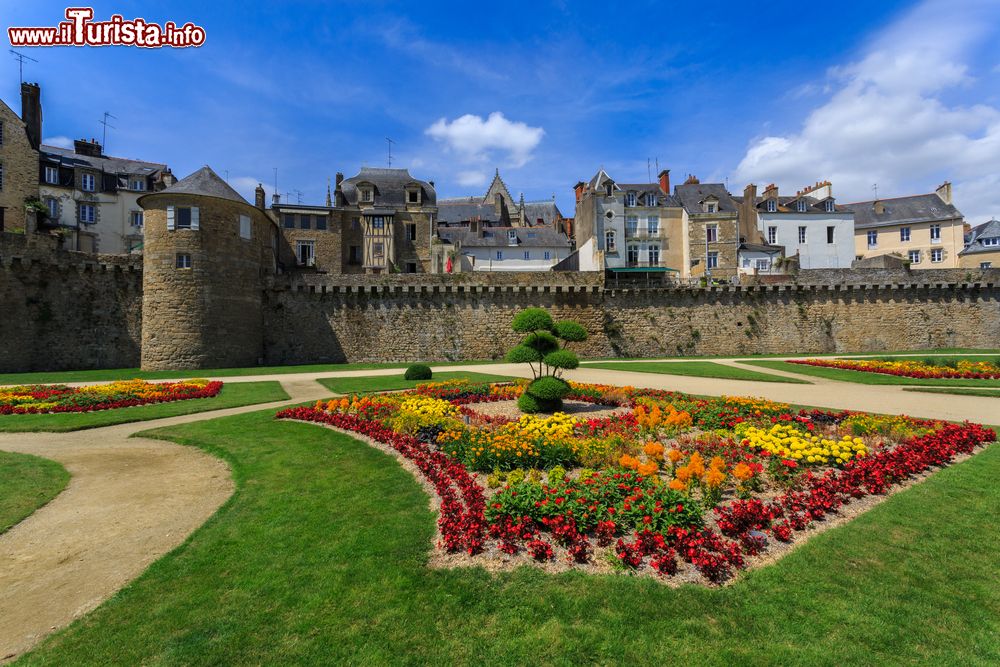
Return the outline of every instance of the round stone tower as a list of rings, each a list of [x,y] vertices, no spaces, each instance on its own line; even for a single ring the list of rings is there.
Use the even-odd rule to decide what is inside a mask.
[[[262,303],[265,280],[275,269],[274,251],[278,230],[264,211],[251,205],[207,166],[161,191],[145,195],[138,200],[144,210],[143,305],[141,365],[143,369],[192,369],[249,366],[259,364],[263,356]]]

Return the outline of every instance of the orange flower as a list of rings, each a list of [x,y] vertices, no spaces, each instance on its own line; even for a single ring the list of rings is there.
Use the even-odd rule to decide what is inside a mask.
[[[714,456],[710,463],[709,468],[724,471],[726,466],[724,459],[720,456]]]
[[[627,454],[623,454],[619,460],[619,463],[623,468],[636,470],[640,465],[640,461],[636,458],[632,456]]]
[[[687,466],[683,466],[676,469],[675,474],[677,480],[684,484],[686,484],[692,477],[692,470]]]
[[[732,472],[733,476],[737,479],[744,482],[752,478],[753,476],[753,471],[746,463],[739,463],[734,468]]]
[[[647,456],[658,459],[663,457],[664,451],[664,447],[661,443],[653,441],[645,443],[644,451]]]
[[[673,479],[668,485],[670,489],[678,491],[683,491],[686,489],[686,485],[678,479]]]
[[[704,461],[703,457],[698,452],[694,452],[689,461],[687,466],[690,470],[693,477],[700,477],[705,472]]]
[[[703,480],[706,486],[711,487],[718,487],[723,483],[726,478],[726,474],[715,468],[710,468],[705,474]]]
[[[676,449],[672,449],[667,452],[667,456],[672,463],[677,463],[683,456],[682,452]]]
[[[658,469],[658,465],[653,461],[647,463],[641,464],[637,467],[637,471],[644,476],[651,476],[655,474]]]

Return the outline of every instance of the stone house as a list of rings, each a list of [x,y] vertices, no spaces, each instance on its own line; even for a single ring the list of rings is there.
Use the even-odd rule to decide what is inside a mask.
[[[959,254],[959,268],[976,268],[981,269],[1000,268],[1000,221],[993,219],[973,227],[966,239],[964,248]]]
[[[927,269],[956,268],[960,266],[959,255],[965,247],[964,216],[953,204],[951,183],[945,182],[933,193],[852,203],[842,206],[854,213],[854,253],[857,260],[884,254],[897,254],[909,261],[911,269]]]
[[[39,149],[41,138],[41,110],[39,85],[30,83],[21,83],[21,116],[0,100],[0,231],[24,231],[26,218],[25,211],[26,200],[37,198],[39,193],[38,180]]]
[[[487,226],[475,221],[467,226],[438,226],[438,235],[445,244],[454,250],[455,259],[461,261],[452,270],[463,271],[548,271],[572,252],[572,244],[567,236],[551,226]]]
[[[737,257],[740,240],[738,213],[738,205],[722,183],[702,183],[692,175],[684,184],[674,186],[674,197],[683,207],[689,247],[688,263],[691,277],[709,276],[713,278],[732,279],[737,273]]]

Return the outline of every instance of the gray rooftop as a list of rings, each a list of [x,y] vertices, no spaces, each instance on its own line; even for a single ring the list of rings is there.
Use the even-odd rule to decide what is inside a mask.
[[[342,184],[342,191],[348,205],[356,206],[358,202],[357,184],[365,182],[373,184],[375,188],[375,205],[402,207],[406,205],[406,187],[411,184],[419,186],[422,190],[422,206],[436,206],[436,194],[434,188],[427,182],[413,178],[406,169],[399,169],[362,167],[359,173],[355,176],[344,180]]]
[[[692,183],[690,184],[682,184],[674,186],[674,196],[689,214],[703,214],[702,202],[710,197],[714,197],[718,201],[720,213],[737,213],[737,203],[726,189],[723,183]]]
[[[998,239],[992,243],[1000,243],[1000,221],[992,218],[991,220],[973,227],[966,241],[965,247],[960,254],[965,255],[984,253],[991,253],[1000,252],[1000,245],[984,245],[983,241],[986,239]]]
[[[148,197],[164,195],[184,194],[206,196],[238,202],[249,205],[246,200],[208,166],[205,166],[177,182],[168,188],[159,192],[147,194],[140,198],[140,202]]]
[[[437,221],[445,223],[457,223],[477,219],[485,221],[494,221],[498,219],[494,203],[485,203],[481,197],[463,197],[438,200],[437,204],[438,208]]]
[[[438,234],[443,240],[453,243],[459,243],[464,247],[494,247],[498,248],[517,247],[542,247],[567,248],[571,246],[571,241],[566,235],[554,229],[545,227],[487,227],[479,234],[472,232],[466,227],[458,227],[446,228],[438,228]],[[510,244],[507,233],[511,230],[515,230],[518,241],[517,246]]]
[[[941,221],[962,218],[962,214],[951,204],[947,204],[935,193],[878,200],[884,207],[884,212],[880,214],[875,211],[875,201],[869,201],[844,204],[839,207],[855,213],[855,227],[859,229],[872,228],[899,224]]]
[[[76,153],[73,149],[42,145],[40,149],[40,156],[43,161],[56,162],[65,167],[89,167],[109,173],[151,176],[165,169],[167,165],[125,158],[110,156],[93,157]]]

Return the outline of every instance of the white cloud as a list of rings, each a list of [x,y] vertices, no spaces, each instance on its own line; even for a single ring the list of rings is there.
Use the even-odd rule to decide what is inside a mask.
[[[43,139],[42,143],[45,145],[70,149],[74,147],[73,140],[68,137],[60,135]]]
[[[809,113],[796,133],[760,137],[752,142],[734,174],[735,182],[776,182],[784,189],[796,189],[820,179],[830,179],[840,200],[869,200],[875,182],[882,197],[928,191],[946,178],[955,184],[955,202],[973,224],[1000,212],[1000,191],[992,174],[1000,173],[1000,109],[983,104],[956,104],[953,97],[980,94],[969,66],[970,49],[983,42],[1000,16],[997,5],[979,1],[959,3],[927,1],[884,30],[858,61],[829,71],[834,92],[823,104]]]
[[[450,121],[442,118],[426,129],[425,133],[434,139],[442,142],[464,160],[470,162],[481,162],[490,160],[491,150],[505,152],[512,167],[521,167],[531,159],[533,150],[537,147],[544,135],[544,129],[540,127],[531,127],[520,121],[514,122],[507,119],[500,111],[491,113],[485,121],[481,116],[467,114]]]
[[[488,175],[484,172],[478,171],[460,171],[455,176],[456,182],[462,186],[472,186],[483,185],[486,183]]]
[[[269,187],[267,184],[256,178],[251,176],[238,176],[234,177],[230,177],[228,181],[229,185],[243,196],[250,204],[254,203],[255,197],[255,191],[258,184],[262,184],[265,190],[265,203],[269,206],[273,192],[273,187]],[[225,174],[222,172],[221,176],[225,179]]]

